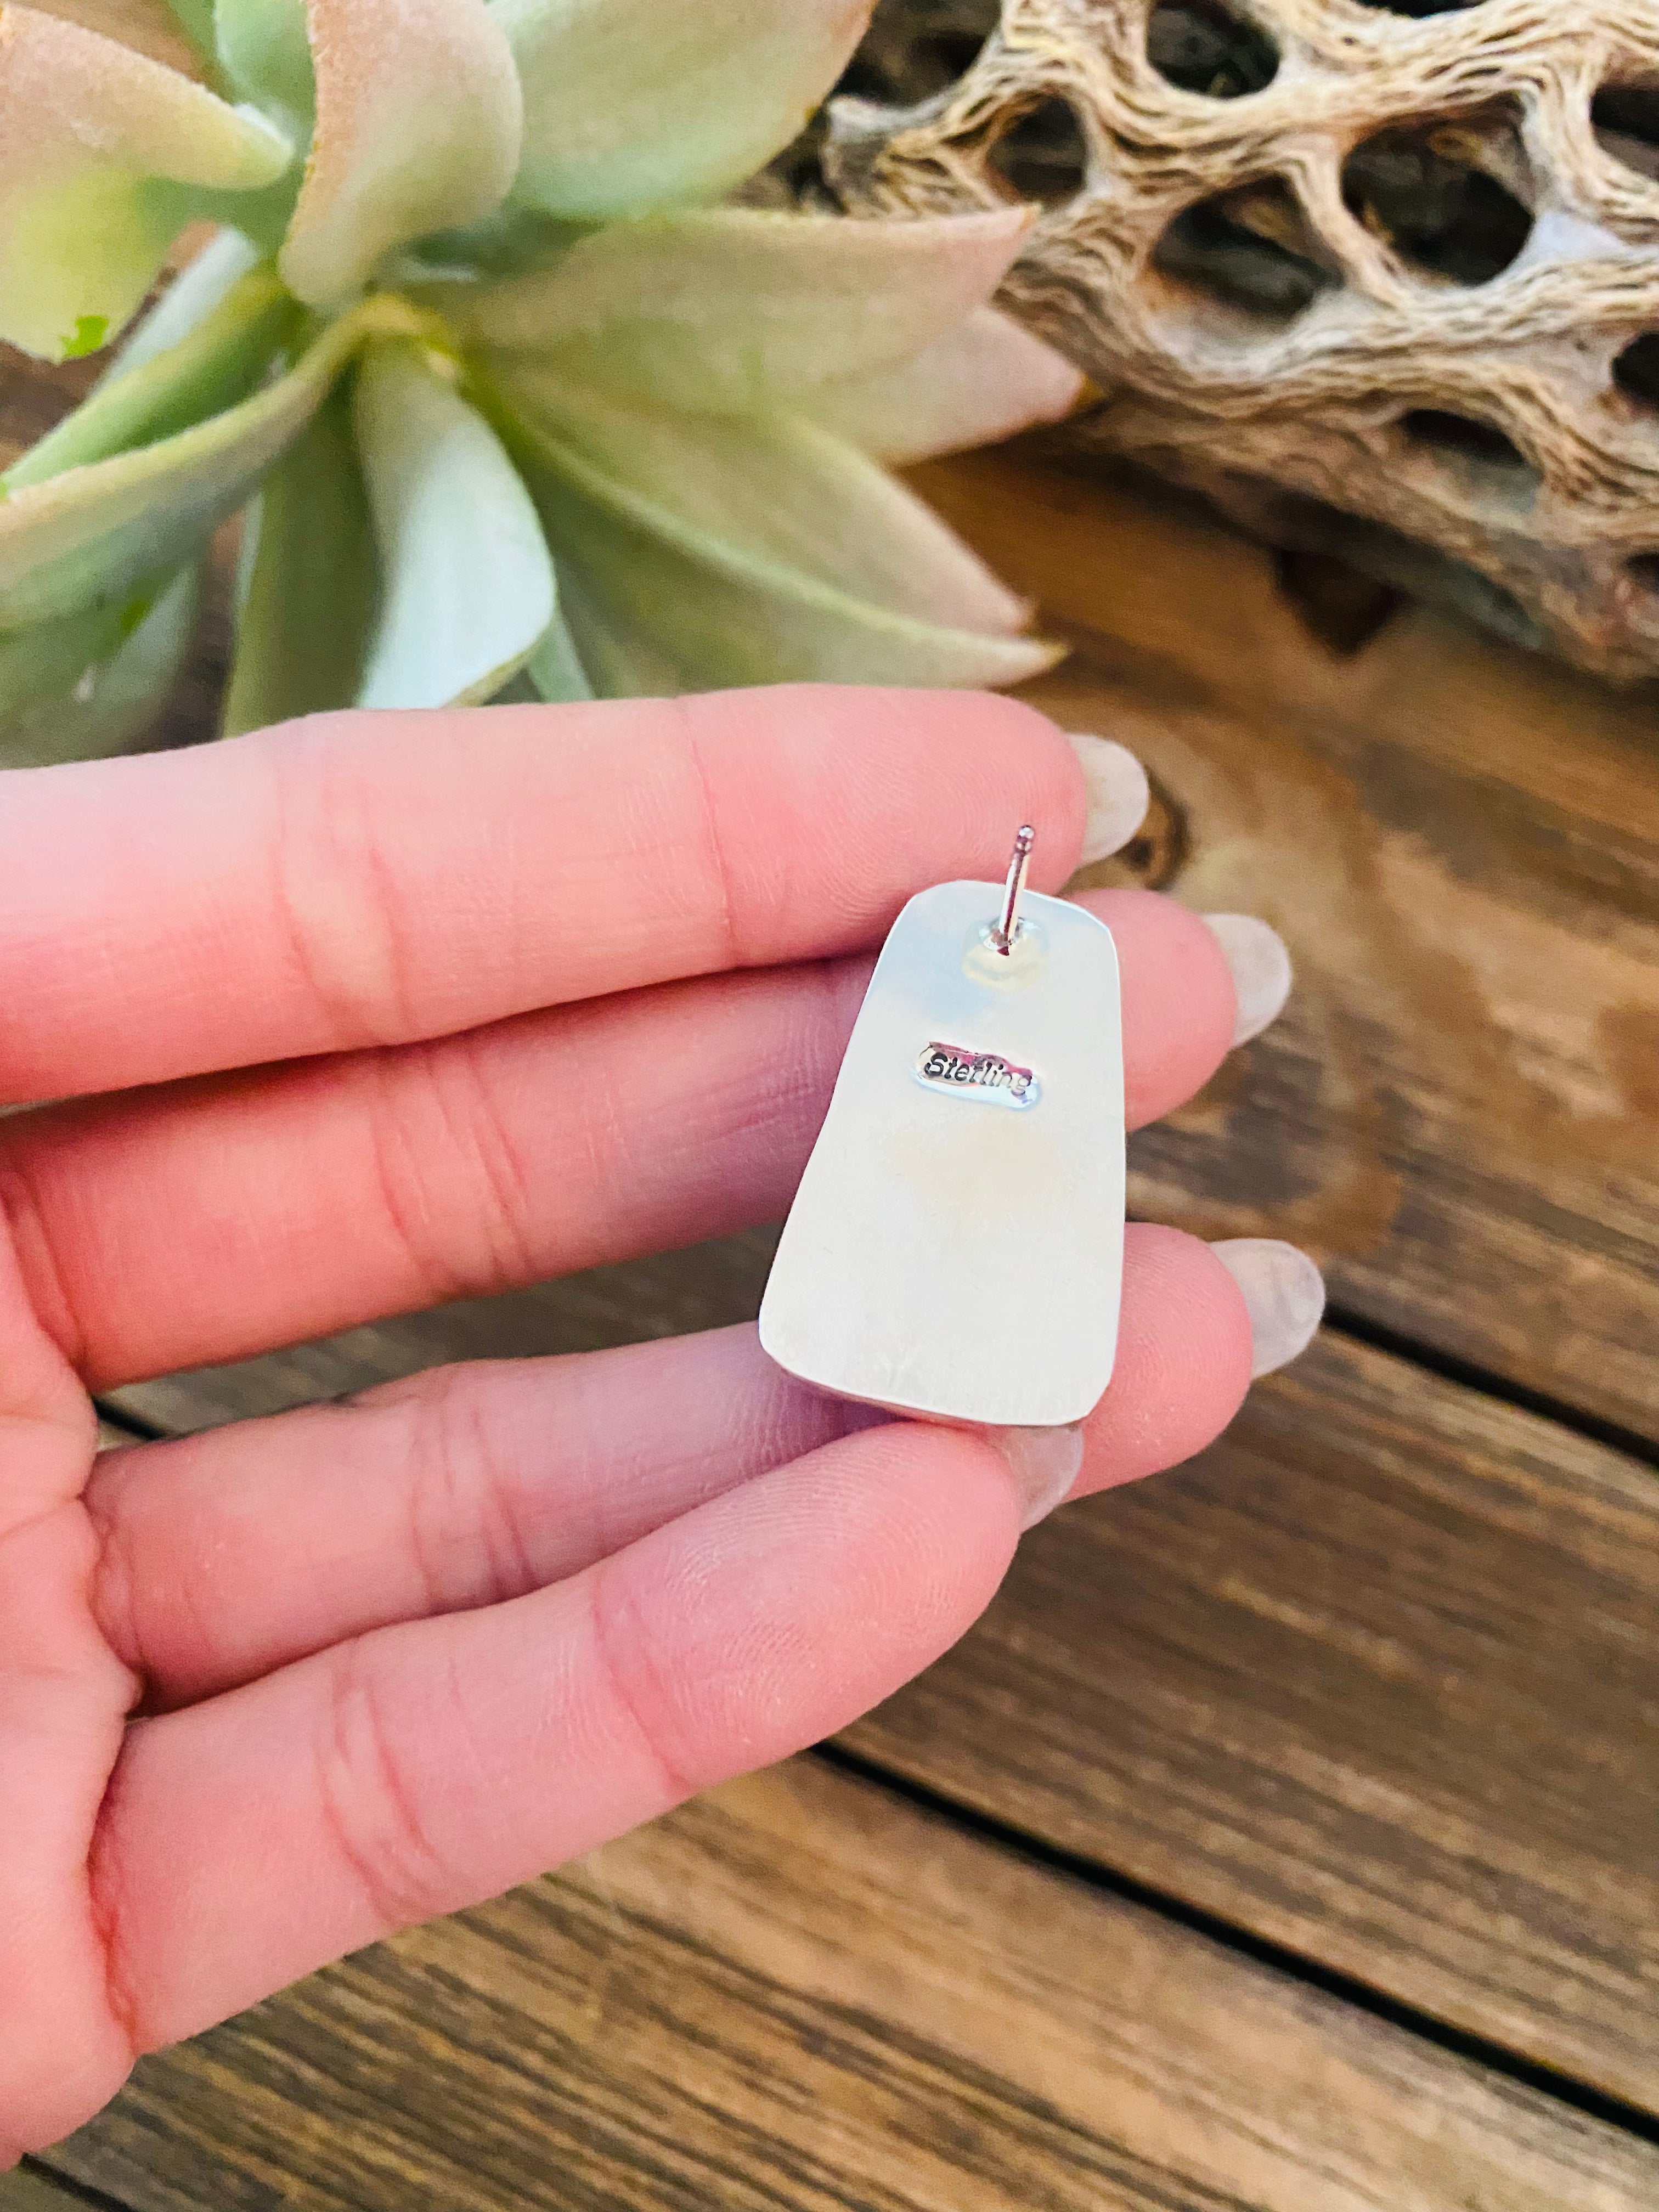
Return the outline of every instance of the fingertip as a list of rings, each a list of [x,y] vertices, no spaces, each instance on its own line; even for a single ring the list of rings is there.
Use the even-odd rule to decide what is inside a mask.
[[[873,1509],[867,1528],[867,1566],[877,1608],[889,1624],[902,1617],[921,1666],[944,1650],[977,1619],[1000,1584],[1020,1534],[1023,1504],[1008,1456],[979,1432],[916,1420],[892,1419],[825,1447],[827,1455],[842,1455],[861,1495]]]
[[[1222,1241],[1211,1249],[1237,1285],[1250,1316],[1254,1345],[1253,1374],[1257,1377],[1271,1374],[1302,1355],[1317,1334],[1328,1297],[1322,1273],[1312,1257],[1295,1245],[1279,1239],[1244,1238]]]
[[[1220,944],[1203,920],[1167,896],[1134,888],[1085,892],[1078,901],[1110,928],[1117,950],[1122,1001],[1126,1115],[1131,1129],[1146,1126],[1186,1102],[1212,1078],[1231,1049],[1238,1012],[1234,981]]]
[[[1088,802],[1084,844],[1079,856],[1082,866],[1092,866],[1120,851],[1143,825],[1151,801],[1151,782],[1142,762],[1128,747],[1115,738],[1075,731],[1067,736],[1083,769]]]
[[[1233,913],[1209,913],[1200,917],[1218,943],[1234,983],[1237,1012],[1231,1044],[1234,1049],[1252,1041],[1276,1019],[1288,1000],[1295,977],[1289,948],[1278,932],[1260,916]]]
[[[1224,1430],[1242,1406],[1252,1379],[1253,1341],[1250,1314],[1231,1273],[1206,1243],[1182,1231],[1152,1224],[1131,1224],[1126,1232],[1123,1303],[1116,1362],[1111,1384],[1085,1428],[1085,1458],[1075,1495],[1119,1486],[1172,1468],[1206,1448]]]

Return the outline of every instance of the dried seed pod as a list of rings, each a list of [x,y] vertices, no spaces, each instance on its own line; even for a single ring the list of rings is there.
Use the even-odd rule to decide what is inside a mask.
[[[1446,600],[1502,632],[1619,678],[1659,672],[1659,16],[1649,0],[886,0],[827,124],[823,172],[849,207],[934,210],[1033,196],[1047,214],[1008,283],[1006,301],[1085,369],[1103,398],[1067,434],[1198,488],[1238,519],[1286,546],[1342,554],[1390,584]]]

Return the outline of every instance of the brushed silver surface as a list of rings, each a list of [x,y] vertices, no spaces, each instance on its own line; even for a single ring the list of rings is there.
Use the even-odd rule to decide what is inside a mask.
[[[1109,931],[1079,906],[1028,892],[1018,937],[1007,954],[987,945],[1004,896],[1001,885],[957,882],[923,891],[903,908],[884,948],[847,1052],[828,1114],[783,1232],[760,1312],[761,1341],[770,1357],[798,1378],[836,1395],[942,1421],[1024,1427],[1072,1423],[1091,1412],[1110,1380],[1116,1339],[1124,1220],[1123,1086],[1118,964]],[[931,1080],[921,1072],[937,1050],[955,1053],[980,1079]],[[1036,1097],[1016,1112],[1011,1084],[994,1079],[997,1066],[1033,1076]]]

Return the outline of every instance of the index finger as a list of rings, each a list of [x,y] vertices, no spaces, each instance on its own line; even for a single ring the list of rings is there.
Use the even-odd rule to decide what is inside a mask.
[[[1036,881],[1057,888],[1076,865],[1086,800],[1073,750],[1047,719],[1015,702],[988,695],[813,687],[576,706],[325,715],[196,750],[11,774],[0,780],[0,1093],[13,1103],[149,1083],[212,1070],[450,1034],[531,1009],[713,971],[848,952],[873,940],[918,887],[958,876],[1000,877],[1016,826],[1037,825]]]

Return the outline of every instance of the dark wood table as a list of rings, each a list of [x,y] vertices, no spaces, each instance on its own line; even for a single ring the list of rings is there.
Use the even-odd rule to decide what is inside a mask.
[[[1032,1534],[991,1614],[950,1658],[835,1743],[716,1795],[501,1901],[363,1953],[140,2070],[112,2109],[0,2188],[3,2212],[104,2203],[138,2212],[623,2208],[647,2212],[1634,2212],[1659,2205],[1659,728],[1654,693],[1620,696],[1413,611],[1346,659],[1313,639],[1277,589],[1272,557],[1164,502],[1012,452],[922,471],[928,493],[1036,597],[1075,653],[1035,694],[1071,723],[1127,737],[1156,775],[1154,820],[1116,872],[1274,920],[1292,945],[1300,983],[1289,1012],[1182,1115],[1134,1145],[1133,1210],[1207,1234],[1288,1234],[1328,1267],[1331,1325],[1304,1362],[1259,1388],[1226,1439],[1176,1473],[1070,1510]],[[752,1314],[768,1256],[759,1237],[355,1332],[249,1364],[123,1390],[106,1410],[125,1432],[170,1433],[353,1388],[446,1358],[592,1346]]]

